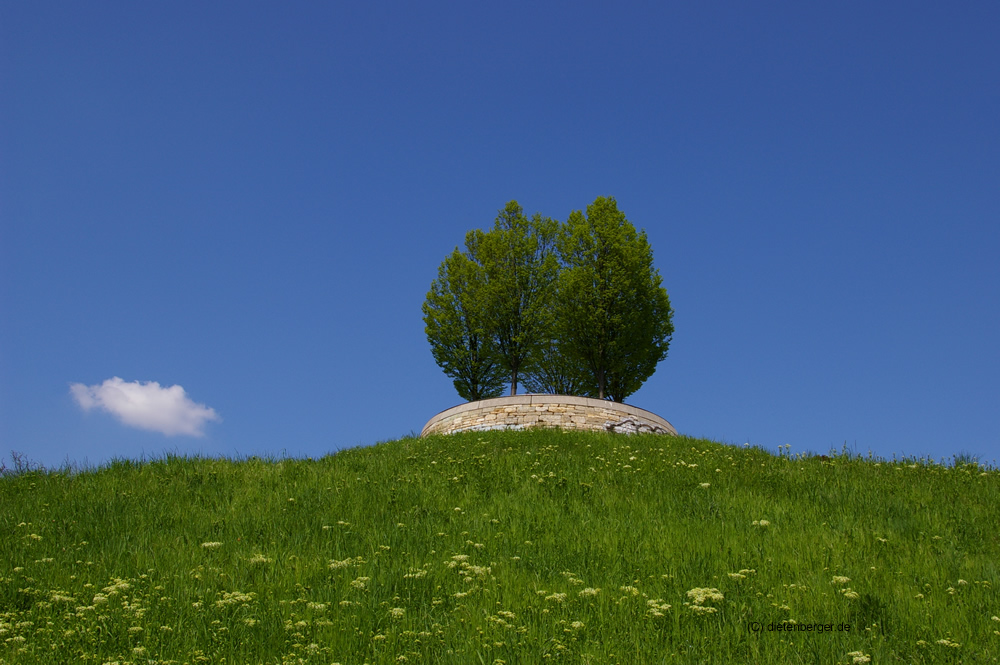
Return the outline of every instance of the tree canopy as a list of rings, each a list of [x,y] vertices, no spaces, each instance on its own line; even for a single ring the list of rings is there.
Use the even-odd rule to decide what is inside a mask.
[[[517,393],[519,373],[535,363],[552,321],[554,286],[559,266],[553,250],[559,223],[537,214],[529,220],[518,203],[511,200],[498,215],[490,232],[472,230],[465,239],[469,258],[481,268],[484,281],[482,288],[482,303],[491,342],[508,374],[511,396]]]
[[[490,231],[473,230],[465,235],[465,253],[457,249],[442,262],[423,307],[427,335],[435,358],[463,398],[473,400],[500,395],[505,378],[514,396],[520,378],[531,391],[591,396],[622,401],[637,390],[666,355],[673,330],[670,301],[655,266],[645,232],[637,232],[611,198],[598,197],[584,212],[574,210],[564,225],[537,213],[529,220],[516,200],[508,203],[499,213]]]
[[[505,374],[491,342],[484,307],[482,270],[479,266],[456,248],[441,265],[423,307],[425,329],[435,360],[452,380],[459,395],[470,402],[501,395]]]
[[[563,267],[559,275],[557,335],[568,355],[580,361],[587,370],[591,391],[596,391],[596,397],[620,401],[637,390],[654,371],[659,361],[666,357],[673,331],[671,306],[660,276],[652,262],[652,252],[644,231],[639,233],[618,208],[614,198],[599,197],[587,208],[585,216],[580,210],[571,214],[559,237],[559,249]]]

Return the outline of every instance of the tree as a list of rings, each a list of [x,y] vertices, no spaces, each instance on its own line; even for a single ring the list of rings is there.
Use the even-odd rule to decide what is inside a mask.
[[[558,339],[550,339],[542,344],[530,369],[525,375],[524,385],[529,392],[564,395],[597,396],[591,388],[587,369],[578,358],[568,353]]]
[[[614,198],[599,197],[587,208],[585,216],[580,210],[571,214],[558,239],[558,247],[563,266],[558,283],[558,312],[556,335],[563,349],[585,367],[590,390],[598,397],[621,401],[636,391],[653,372],[659,361],[665,358],[673,331],[671,307],[659,273],[653,266],[651,249],[644,231],[639,233],[618,208]]]
[[[433,281],[422,310],[424,315],[425,329],[435,360],[452,380],[460,396],[470,402],[501,395],[503,389],[505,374],[503,365],[494,348],[487,328],[483,295],[485,280],[482,268],[457,249],[439,266],[437,279]]]
[[[506,378],[512,395],[516,395],[519,379],[531,391],[583,395],[622,401],[640,387],[666,355],[673,331],[671,306],[658,271],[653,266],[651,249],[644,232],[637,232],[611,198],[600,197],[583,212],[574,211],[564,226],[537,213],[529,220],[516,200],[508,203],[499,213],[491,231],[474,230],[465,235],[465,253],[456,248],[440,267],[423,307],[426,332],[436,361],[453,380],[460,396],[471,401],[500,395]]]
[[[519,375],[536,363],[543,345],[551,335],[554,284],[559,268],[554,246],[559,223],[536,213],[529,221],[517,201],[511,201],[498,213],[493,229],[487,232],[473,230],[466,235],[466,245],[469,258],[480,266],[485,277],[485,287],[481,292],[486,329],[509,377],[510,395],[517,394]]]

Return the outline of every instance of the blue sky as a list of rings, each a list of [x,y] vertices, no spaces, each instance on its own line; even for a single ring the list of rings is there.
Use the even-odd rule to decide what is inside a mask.
[[[995,3],[632,3],[614,10],[609,3],[67,3],[2,1],[0,5],[0,448],[49,466],[164,454],[317,456],[418,431],[433,414],[462,401],[431,357],[419,310],[439,264],[472,227],[487,228],[507,200],[561,220],[601,196],[613,196],[635,226],[646,230],[675,311],[675,333],[667,360],[629,402],[660,414],[685,434],[801,451],[847,447],[880,455],[1000,458],[1000,7]],[[150,431],[101,411],[99,386],[116,377],[147,397],[158,418],[193,417],[186,425]]]

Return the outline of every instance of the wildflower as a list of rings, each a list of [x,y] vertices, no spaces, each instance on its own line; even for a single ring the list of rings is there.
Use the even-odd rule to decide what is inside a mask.
[[[221,548],[223,544],[222,542],[205,542],[201,544],[201,548],[208,550]]]
[[[508,611],[500,611],[496,613],[502,617],[511,621],[516,619],[516,615],[512,612]]]
[[[663,616],[665,612],[669,611],[671,609],[671,605],[663,603],[663,599],[657,599],[653,600],[648,600],[646,605],[650,608],[648,612],[650,616],[657,617]]]
[[[633,596],[639,596],[639,590],[632,586],[623,586],[619,589],[627,594],[631,594]]]
[[[574,621],[569,625],[575,630],[580,630],[584,628],[585,624],[581,621]]]
[[[550,601],[558,603],[563,603],[567,598],[567,593],[554,593],[544,598],[546,601]]]
[[[768,527],[771,523],[767,520],[756,520],[752,522],[752,525],[755,526],[762,528]]]
[[[463,570],[462,573],[468,576],[476,575],[475,576],[483,577],[491,573],[491,567],[476,566],[463,562],[462,565]]]
[[[307,608],[313,611],[318,612],[322,612],[327,609],[328,605],[324,603],[314,602],[307,603]]]
[[[404,618],[405,614],[405,609],[397,607],[389,610],[389,614],[392,619],[399,620]]]
[[[872,662],[870,656],[860,651],[856,651],[852,652],[848,652],[847,656],[853,658],[852,663],[855,665],[861,665]]]
[[[686,594],[691,600],[694,605],[702,605],[707,601],[720,601],[724,599],[723,595],[718,589],[712,588],[697,588],[689,590]]]
[[[252,592],[247,594],[237,591],[233,592],[222,592],[222,598],[214,603],[216,607],[222,608],[230,605],[234,605],[240,603],[247,603],[253,601],[255,598],[256,594]]]
[[[834,576],[831,582],[834,584],[845,584],[850,582],[851,580],[850,578],[843,576]]]
[[[368,577],[359,577],[354,580],[350,582],[350,587],[357,589],[362,590],[366,589],[366,583],[371,579]]]
[[[960,644],[953,641],[949,638],[945,638],[936,641],[937,644],[953,648],[960,648]]]
[[[690,608],[695,614],[709,614],[716,613],[717,609],[713,607],[709,607],[698,605],[691,605]]]
[[[331,560],[329,564],[329,569],[334,570],[347,567],[354,564],[356,560],[349,558],[339,561]]]
[[[121,591],[127,591],[132,587],[128,582],[115,577],[112,584],[102,590],[109,595],[114,595]]]
[[[595,596],[599,594],[601,590],[600,588],[592,588],[588,587],[580,591],[578,595],[586,597],[591,596]]]
[[[261,554],[256,554],[248,561],[252,565],[260,565],[270,563],[272,560],[268,558]]]
[[[706,483],[700,483],[699,487],[705,489],[710,487],[710,483],[704,482]]]
[[[849,588],[846,588],[840,591],[847,599],[852,600],[857,600],[860,596],[858,593]]]

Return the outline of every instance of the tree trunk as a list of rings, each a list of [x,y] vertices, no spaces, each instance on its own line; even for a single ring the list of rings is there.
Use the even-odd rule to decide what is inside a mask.
[[[510,396],[515,396],[517,391],[517,387],[518,373],[516,369],[513,369],[511,376],[511,381]]]

